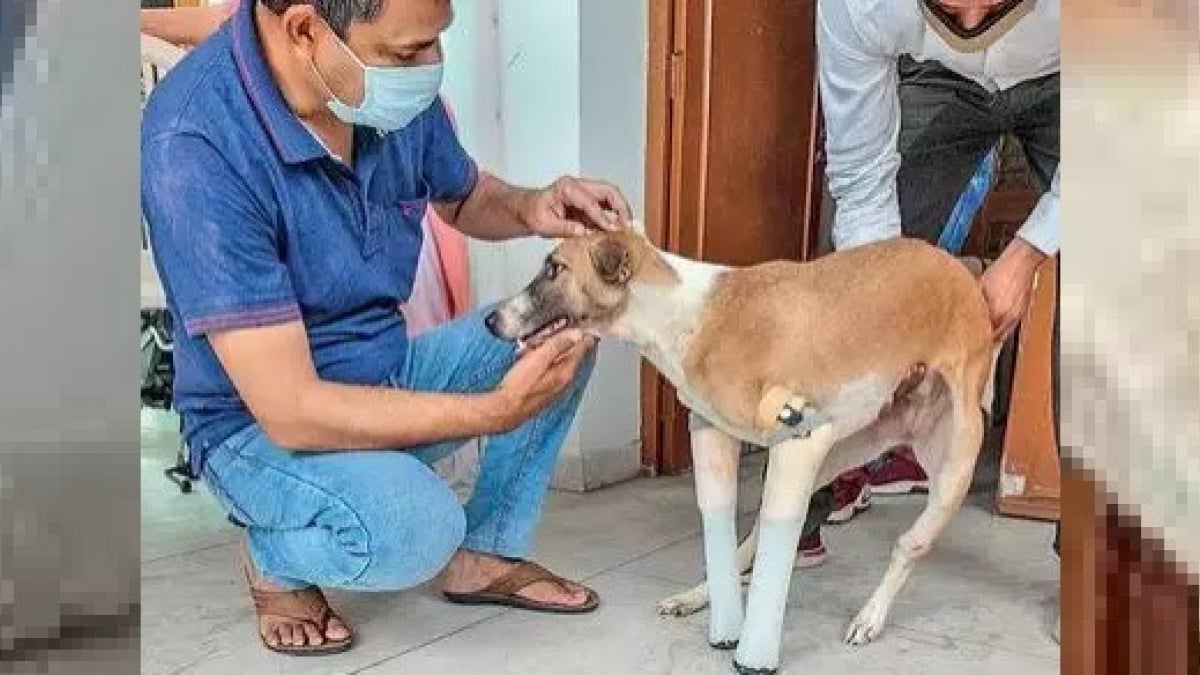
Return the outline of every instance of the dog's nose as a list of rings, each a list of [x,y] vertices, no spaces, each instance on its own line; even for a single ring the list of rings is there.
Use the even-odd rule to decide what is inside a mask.
[[[498,331],[499,315],[497,311],[491,311],[485,318],[485,326],[493,336],[500,337]]]

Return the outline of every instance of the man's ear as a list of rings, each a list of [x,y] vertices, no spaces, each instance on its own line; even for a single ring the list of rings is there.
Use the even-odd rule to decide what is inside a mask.
[[[629,250],[622,241],[615,237],[604,237],[591,247],[591,257],[593,265],[598,275],[604,282],[615,285],[623,285],[628,282],[632,275],[632,264]]]

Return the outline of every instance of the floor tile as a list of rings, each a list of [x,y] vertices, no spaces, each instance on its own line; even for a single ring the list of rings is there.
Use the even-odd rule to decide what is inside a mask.
[[[141,443],[141,558],[143,562],[163,557],[229,543],[236,540],[238,532],[225,518],[223,512],[201,483],[194,483],[193,493],[185,494],[164,476],[163,470],[175,464],[179,433],[173,424],[173,416],[147,411],[143,416]]]
[[[342,655],[317,658],[290,658],[268,652],[259,642],[251,604],[235,563],[235,548],[228,546],[153,561],[143,566],[142,593],[143,674],[192,673],[216,675],[286,673],[330,675],[353,672],[378,661],[452,633],[499,612],[497,608],[452,606],[435,596],[430,586],[388,594],[330,593],[330,599],[357,633],[357,645]]]
[[[731,653],[713,650],[706,643],[706,614],[680,619],[658,617],[653,610],[653,600],[671,589],[670,583],[622,571],[603,574],[594,581],[605,603],[594,615],[570,618],[508,611],[447,638],[386,661],[364,671],[364,675],[453,672],[606,674],[610,673],[723,674],[731,672]],[[1057,672],[1057,662],[987,643],[955,639],[925,631],[896,628],[874,644],[859,648],[841,645],[842,622],[812,608],[793,610],[785,630],[782,673],[839,673],[850,672],[997,675],[1039,675]]]
[[[239,533],[205,492],[182,495],[160,472],[172,462],[177,435],[172,418],[153,418],[143,425],[142,494],[143,518],[143,672],[152,674],[389,673],[485,672],[490,673],[728,673],[730,654],[711,650],[705,642],[707,612],[683,620],[658,617],[655,602],[696,582],[702,574],[700,529],[691,476],[636,480],[588,494],[550,493],[547,498],[534,556],[553,570],[588,581],[602,592],[605,604],[592,616],[566,617],[498,609],[454,606],[441,601],[430,587],[394,594],[330,594],[357,631],[359,643],[346,655],[313,659],[288,658],[268,653],[259,643],[250,604],[235,564],[234,545]],[[924,497],[877,497],[873,509],[846,526],[825,528],[830,561],[820,569],[797,572],[792,585],[784,646],[785,672],[964,673],[1035,675],[1057,671],[1057,649],[1043,633],[1057,590],[1057,562],[1049,552],[1050,526],[993,516],[988,494],[973,495],[929,556],[920,562],[894,608],[887,631],[877,643],[857,649],[839,643],[845,625],[881,578],[895,538],[917,518]],[[748,530],[760,496],[763,453],[744,458],[738,499],[742,532]]]

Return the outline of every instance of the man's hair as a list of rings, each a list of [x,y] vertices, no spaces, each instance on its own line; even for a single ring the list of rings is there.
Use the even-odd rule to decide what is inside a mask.
[[[352,21],[370,22],[377,18],[382,10],[385,0],[259,0],[270,10],[278,14],[295,5],[312,5],[316,10],[317,14],[324,19],[338,36],[344,39]]]

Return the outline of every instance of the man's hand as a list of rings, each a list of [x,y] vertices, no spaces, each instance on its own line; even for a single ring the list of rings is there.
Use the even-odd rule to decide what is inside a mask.
[[[560,178],[547,188],[529,193],[520,213],[520,218],[530,232],[548,238],[561,238],[584,235],[588,229],[616,230],[623,222],[632,219],[632,212],[626,200],[617,187],[602,181],[568,176]]]
[[[524,354],[512,367],[491,397],[501,431],[511,430],[534,416],[559,396],[572,382],[584,357],[595,344],[595,339],[576,330],[568,330],[555,336]]]
[[[140,33],[160,39],[180,47],[189,47],[201,43],[218,30],[224,21],[234,13],[242,0],[229,0],[225,3],[200,7],[141,9],[140,14]]]
[[[982,291],[987,302],[994,330],[994,337],[997,342],[1005,341],[1025,315],[1030,301],[1033,282],[1036,270],[1047,256],[1017,236],[996,261],[984,273],[981,279]]]

